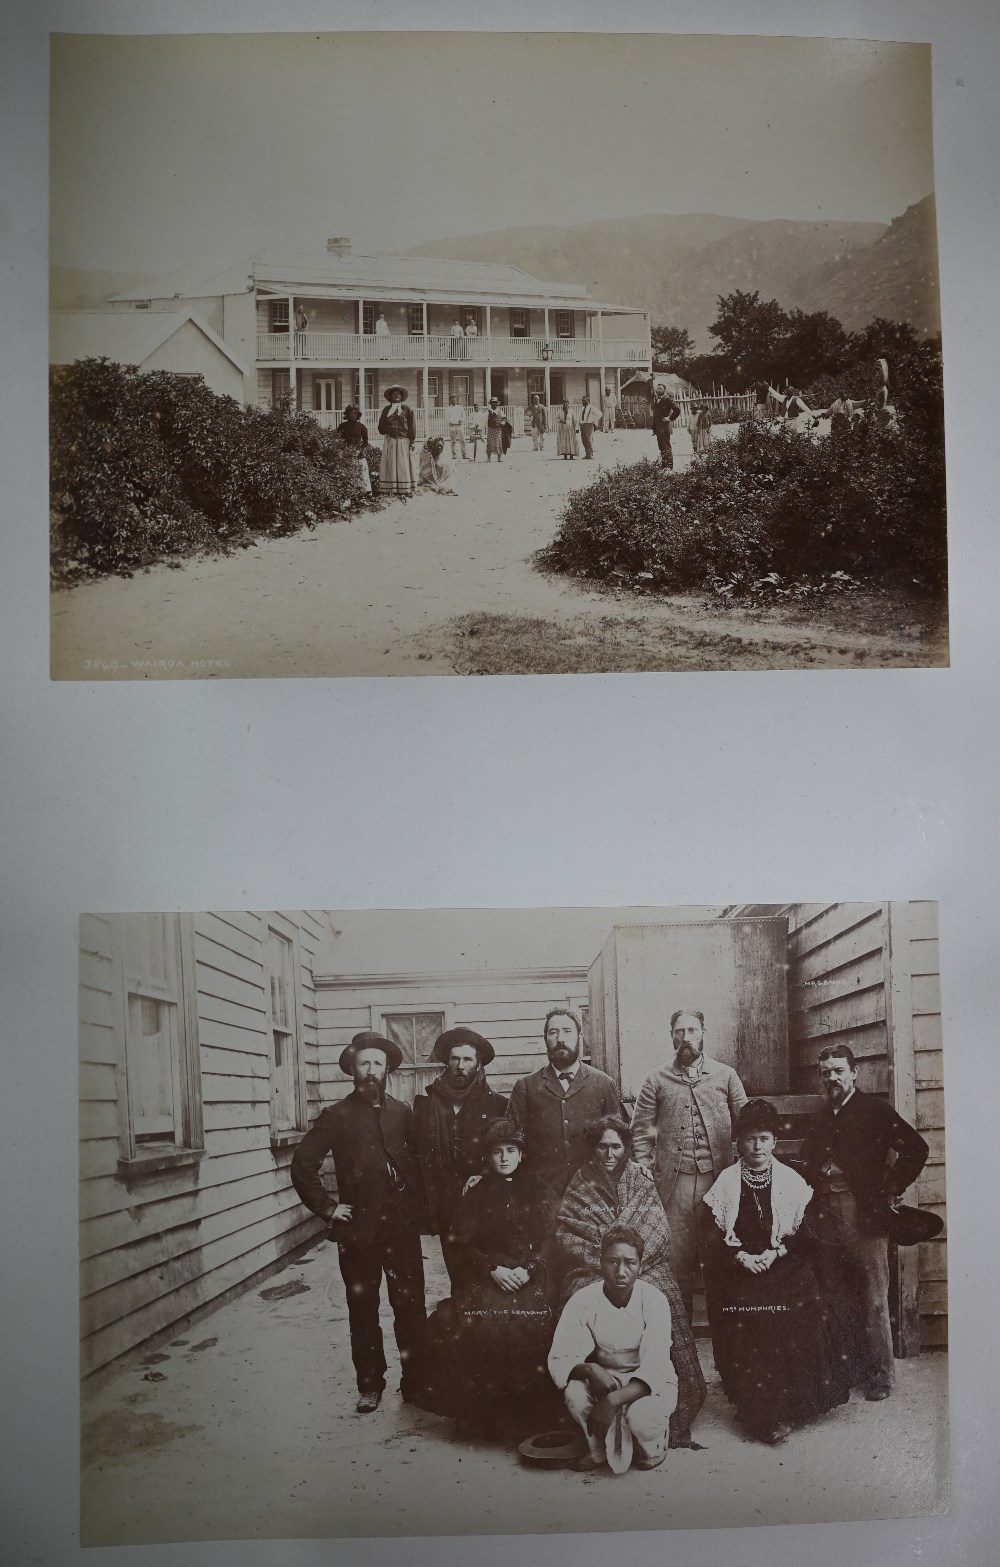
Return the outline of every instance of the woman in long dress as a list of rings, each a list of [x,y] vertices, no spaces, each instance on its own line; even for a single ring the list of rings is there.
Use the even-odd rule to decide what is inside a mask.
[[[710,447],[711,441],[712,420],[709,411],[704,403],[698,403],[696,407],[691,426],[691,431],[693,450],[695,455],[707,453]]]
[[[369,443],[367,430],[363,421],[360,408],[355,405],[348,405],[344,410],[344,419],[338,427],[336,432],[339,438],[345,441],[356,457],[359,477],[363,492],[369,496],[373,494],[367,456]]]
[[[495,397],[490,397],[487,419],[487,444],[486,448],[487,462],[494,454],[499,462],[503,462],[504,448],[503,442],[504,432],[504,416],[500,409],[499,399]]]
[[[602,1236],[614,1226],[627,1225],[638,1231],[644,1243],[639,1278],[660,1290],[670,1305],[672,1325],[671,1359],[678,1378],[678,1399],[670,1420],[670,1446],[691,1446],[690,1425],[706,1400],[706,1388],[693,1335],[669,1260],[671,1232],[651,1173],[632,1160],[632,1133],[626,1122],[611,1114],[591,1124],[583,1134],[591,1150],[590,1157],[571,1179],[565,1191],[556,1220],[555,1235],[556,1267],[561,1270],[560,1307],[577,1291],[600,1280]]]
[[[544,1404],[551,1396],[545,1363],[554,1319],[546,1294],[547,1271],[545,1253],[554,1215],[554,1196],[542,1179],[522,1169],[523,1137],[515,1123],[502,1118],[489,1127],[484,1176],[460,1198],[449,1228],[456,1278],[452,1294],[458,1328],[453,1358],[457,1397],[454,1407],[459,1418],[494,1427],[513,1415],[528,1421],[533,1404]]]
[[[755,1099],[742,1108],[735,1127],[740,1161],[723,1171],[704,1198],[712,1216],[706,1286],[715,1361],[726,1394],[747,1434],[758,1441],[781,1442],[795,1427],[849,1399],[847,1349],[830,1307],[821,1295],[810,1259],[810,1237],[805,1218],[812,1190],[796,1171],[772,1157],[780,1119],[769,1102]]]
[[[577,457],[579,453],[578,433],[579,427],[576,414],[572,411],[568,400],[563,400],[556,422],[557,455],[571,460]]]
[[[380,415],[378,429],[383,438],[379,472],[380,494],[408,496],[415,492],[416,484],[413,455],[416,432],[414,413],[406,403],[407,391],[403,386],[389,386],[383,394],[389,404]]]

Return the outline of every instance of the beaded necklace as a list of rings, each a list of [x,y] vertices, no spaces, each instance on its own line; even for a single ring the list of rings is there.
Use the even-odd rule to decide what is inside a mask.
[[[764,1214],[758,1191],[769,1188],[771,1184],[771,1167],[770,1162],[764,1171],[752,1171],[745,1164],[741,1166],[741,1178],[744,1184],[751,1193],[761,1225],[765,1224]]]

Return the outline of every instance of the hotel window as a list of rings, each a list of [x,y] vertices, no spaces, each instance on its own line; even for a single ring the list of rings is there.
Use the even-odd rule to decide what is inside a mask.
[[[433,1059],[432,1052],[434,1045],[447,1026],[446,1010],[442,1007],[408,1011],[377,1013],[372,1025],[398,1046],[402,1055],[402,1064],[390,1081],[389,1091],[396,1097],[412,1103],[415,1095],[423,1090],[428,1082],[440,1073],[440,1064]]]
[[[574,311],[559,310],[555,312],[556,318],[556,335],[560,338],[572,338],[574,334]]]
[[[300,1004],[296,983],[297,957],[293,927],[268,922],[264,944],[265,1001],[270,1052],[270,1116],[272,1141],[286,1134],[305,1130],[305,1087]]]
[[[537,394],[544,404],[545,398],[545,379],[544,372],[528,371],[527,376],[527,391],[529,404],[533,395]]]
[[[193,935],[189,920],[173,914],[134,914],[118,918],[117,939],[123,1000],[124,1160],[137,1163],[183,1152],[196,1152],[203,1147],[200,1069],[194,977]]]
[[[408,306],[408,335],[419,336],[424,336],[424,314],[422,304]]]
[[[274,332],[287,332],[289,328],[289,312],[288,299],[282,300],[273,300],[269,302],[269,331]]]
[[[363,306],[362,334],[367,335],[373,335],[375,331],[375,324],[379,309],[378,303],[366,301]]]
[[[515,338],[527,338],[530,334],[530,312],[526,309],[512,309],[510,311],[510,337]]]

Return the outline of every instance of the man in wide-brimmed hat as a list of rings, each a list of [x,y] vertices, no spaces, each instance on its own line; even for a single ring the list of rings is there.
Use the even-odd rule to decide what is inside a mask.
[[[401,1065],[402,1054],[395,1042],[367,1030],[356,1035],[340,1055],[340,1069],[353,1079],[354,1091],[322,1112],[297,1148],[290,1167],[293,1186],[306,1206],[330,1223],[331,1238],[337,1241],[340,1267],[346,1290],[352,1354],[359,1392],[358,1413],[370,1413],[378,1407],[385,1386],[386,1364],[379,1315],[381,1280],[384,1271],[402,1368],[401,1393],[406,1400],[418,1389],[421,1375],[425,1324],[424,1278],[420,1234],[424,1213],[422,1183],[414,1146],[411,1107],[386,1093],[386,1077]],[[338,1197],[335,1202],[323,1185],[319,1171],[328,1153],[333,1155]]]
[[[892,1211],[904,1191],[919,1176],[929,1152],[926,1140],[883,1099],[857,1089],[858,1067],[851,1047],[839,1041],[819,1051],[818,1076],[826,1103],[808,1125],[799,1158],[804,1176],[814,1190],[812,1221],[819,1243],[816,1262],[819,1281],[845,1327],[852,1350],[851,1380],[868,1400],[881,1400],[890,1395],[894,1379],[893,1350],[888,1301],[889,1273],[888,1240]]]
[[[431,1054],[445,1069],[414,1101],[416,1146],[423,1176],[432,1231],[440,1235],[445,1264],[453,1281],[454,1249],[446,1239],[452,1217],[467,1180],[482,1171],[488,1130],[492,1123],[506,1116],[507,1098],[491,1089],[486,1080],[485,1070],[496,1054],[490,1041],[469,1028],[457,1027],[440,1034]]]

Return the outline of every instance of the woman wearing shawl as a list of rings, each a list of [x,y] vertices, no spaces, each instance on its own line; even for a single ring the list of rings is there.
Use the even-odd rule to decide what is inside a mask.
[[[577,1291],[601,1280],[601,1239],[610,1228],[623,1225],[636,1229],[644,1241],[640,1279],[660,1290],[669,1302],[673,1327],[671,1357],[678,1379],[678,1402],[670,1418],[670,1446],[691,1446],[690,1425],[705,1401],[706,1386],[680,1292],[669,1263],[670,1235],[666,1216],[650,1173],[631,1160],[632,1134],[626,1122],[610,1114],[591,1124],[585,1134],[592,1155],[569,1181],[556,1219],[555,1242],[557,1264],[562,1270],[560,1306]]]
[[[414,493],[416,485],[413,457],[413,447],[416,436],[414,412],[406,405],[407,390],[399,385],[386,388],[384,395],[390,405],[383,409],[379,419],[378,431],[384,437],[379,468],[379,487],[382,494],[408,496]]]
[[[556,422],[557,446],[557,455],[567,459],[574,459],[579,453],[578,434],[579,425],[576,414],[571,410],[568,400],[563,400]]]
[[[521,1168],[523,1136],[513,1122],[502,1118],[489,1125],[483,1177],[460,1198],[447,1234],[455,1280],[452,1296],[459,1330],[452,1354],[457,1394],[456,1411],[460,1419],[475,1420],[492,1428],[524,1406],[551,1398],[546,1362],[554,1318],[547,1298],[545,1250],[551,1231],[554,1203],[553,1193],[540,1178]]]
[[[425,441],[420,453],[419,470],[419,486],[443,495],[457,494],[448,482],[452,472],[451,466],[443,461],[444,441],[439,437],[432,437]]]
[[[711,443],[712,418],[705,404],[699,403],[696,407],[695,414],[691,424],[691,434],[693,448],[695,455],[707,453]]]
[[[355,405],[348,405],[344,410],[344,419],[338,427],[336,433],[352,450],[357,461],[359,477],[363,491],[368,496],[372,496],[372,488],[367,458],[369,444],[367,430],[363,421],[360,408]]]
[[[500,408],[499,399],[492,396],[489,401],[487,420],[487,440],[486,453],[488,462],[491,456],[496,455],[498,462],[503,462],[504,444],[504,416]]]
[[[794,1170],[772,1157],[780,1124],[778,1114],[766,1100],[752,1100],[741,1109],[735,1129],[740,1160],[722,1172],[704,1199],[715,1221],[713,1253],[705,1278],[716,1363],[727,1398],[735,1405],[738,1419],[752,1438],[773,1443],[783,1441],[793,1427],[849,1399],[849,1387],[843,1343],[830,1310],[822,1298],[809,1257],[809,1235],[803,1222],[813,1190]]]

